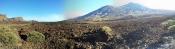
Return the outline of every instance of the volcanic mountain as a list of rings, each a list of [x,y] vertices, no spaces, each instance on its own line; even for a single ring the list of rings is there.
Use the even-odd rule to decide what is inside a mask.
[[[139,4],[135,3],[128,3],[128,4],[116,7],[108,5],[94,11],[87,14],[83,16],[81,16],[77,18],[73,19],[74,20],[81,20],[96,21],[111,20],[115,20],[123,18],[127,17],[126,18],[130,17],[128,18],[138,17],[146,15],[155,15],[170,14],[175,13],[174,11],[165,10],[161,10],[148,8]]]

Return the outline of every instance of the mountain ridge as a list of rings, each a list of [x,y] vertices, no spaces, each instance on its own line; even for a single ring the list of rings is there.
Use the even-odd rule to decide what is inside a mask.
[[[15,17],[9,18],[4,14],[0,14],[0,22],[5,22],[18,21],[26,21],[22,18],[24,17]]]
[[[146,7],[136,3],[129,3],[118,7],[116,7],[109,5],[104,6],[98,9],[87,14],[83,16],[78,17],[72,20],[81,20],[96,21],[110,20],[114,20],[129,16],[133,16],[136,17],[145,15],[149,15],[153,14],[151,15],[164,14],[170,14],[175,13],[174,11],[163,10],[153,9]]]

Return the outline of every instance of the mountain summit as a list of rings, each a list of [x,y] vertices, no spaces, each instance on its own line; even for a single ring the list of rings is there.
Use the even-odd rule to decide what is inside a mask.
[[[115,7],[108,5],[96,10],[85,15],[74,19],[77,20],[90,20],[94,21],[109,20],[114,20],[119,19],[124,17],[133,16],[137,17],[140,16],[147,15],[156,14],[160,14],[165,13],[170,11],[161,10],[151,9],[136,3],[128,3],[128,4],[117,7]]]
[[[119,10],[123,10],[122,9],[126,11],[139,11],[150,10],[150,9],[146,7],[136,3],[129,3],[127,4],[119,7],[118,6]]]

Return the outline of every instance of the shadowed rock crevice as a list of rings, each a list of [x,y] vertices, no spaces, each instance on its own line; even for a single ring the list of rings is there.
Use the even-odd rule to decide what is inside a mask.
[[[25,29],[20,29],[18,32],[20,37],[23,41],[27,41],[27,36],[28,38],[26,31],[23,30]]]

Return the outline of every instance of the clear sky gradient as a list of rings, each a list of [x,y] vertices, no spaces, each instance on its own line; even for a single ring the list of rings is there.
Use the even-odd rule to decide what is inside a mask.
[[[22,16],[24,19],[29,20],[45,21],[57,21],[64,20],[64,18],[62,14],[63,14],[64,10],[64,0],[0,0],[0,13],[6,14],[9,18],[10,17]]]
[[[151,8],[158,9],[162,9],[175,10],[175,6],[172,5],[175,5],[175,1],[173,0],[0,0],[0,13],[5,14],[9,17],[11,17],[22,16],[25,20],[29,20],[46,21],[59,21],[73,18],[84,15],[97,9],[103,6],[109,5],[113,5],[116,6],[114,5],[126,4],[130,2],[135,2],[146,6]]]
[[[104,6],[113,4],[113,0],[65,0],[65,16],[68,18],[70,18],[84,15],[88,13],[98,9]]]
[[[24,19],[29,20],[46,21],[59,21],[67,19],[73,18],[77,16],[83,15],[87,13],[97,9],[108,4],[111,4],[111,1],[109,0],[0,0],[0,13],[5,14],[9,17],[11,17],[22,16]],[[80,11],[82,13],[77,13]],[[77,14],[77,15],[75,14],[76,12]]]

